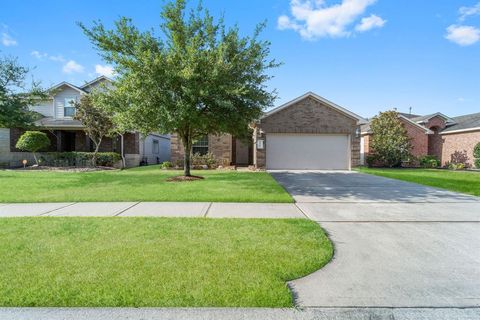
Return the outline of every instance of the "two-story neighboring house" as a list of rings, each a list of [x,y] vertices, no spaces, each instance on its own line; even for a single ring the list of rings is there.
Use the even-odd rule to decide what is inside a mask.
[[[52,94],[46,101],[40,101],[36,106],[31,106],[31,110],[36,112],[44,117],[35,122],[36,130],[46,132],[51,142],[50,149],[44,151],[61,152],[77,151],[82,152],[89,152],[94,150],[94,144],[85,133],[81,122],[74,119],[75,113],[74,103],[79,100],[81,96],[87,94],[102,83],[112,81],[105,76],[101,76],[81,86],[77,86],[67,82],[63,82],[49,89]],[[170,135],[152,134],[144,136],[137,132],[128,132],[123,135],[123,154],[125,158],[127,167],[139,166],[141,162],[152,164],[170,160]],[[18,128],[0,128],[0,164],[13,167],[20,166],[23,159],[27,159],[31,164],[33,160],[31,155],[15,148],[16,142],[25,130]],[[122,145],[121,136],[110,138],[105,138],[100,147],[100,152],[122,152]]]

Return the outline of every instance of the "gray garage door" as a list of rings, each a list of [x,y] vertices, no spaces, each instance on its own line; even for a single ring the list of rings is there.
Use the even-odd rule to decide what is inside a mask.
[[[349,135],[307,134],[266,134],[266,163],[267,169],[296,169],[300,170],[305,169],[316,170],[314,169],[333,170],[348,170],[350,162],[349,139]]]

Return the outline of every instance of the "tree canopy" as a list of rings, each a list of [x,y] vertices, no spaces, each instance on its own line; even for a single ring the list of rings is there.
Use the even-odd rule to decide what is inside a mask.
[[[16,58],[9,57],[0,57],[0,127],[4,127],[8,128],[15,127],[29,127],[39,116],[27,108],[40,100],[46,97],[45,91],[41,89],[38,83],[33,82],[31,88],[27,88],[26,82],[26,78],[29,72],[29,69],[19,64]]]
[[[410,139],[404,126],[399,119],[399,114],[395,111],[390,111],[382,112],[372,119],[370,126],[372,133],[372,138],[371,147],[375,160],[383,165],[390,167],[396,167],[401,165],[403,161],[408,161],[411,157],[411,146]]]
[[[97,155],[102,141],[104,137],[112,136],[114,133],[115,127],[110,116],[107,111],[98,104],[93,103],[96,92],[94,92],[88,95],[83,95],[79,101],[75,103],[76,112],[75,119],[81,121],[84,127],[84,130],[89,137],[94,142],[95,147],[94,153],[92,158],[93,166],[97,166]]]
[[[185,175],[190,175],[190,154],[193,141],[205,135],[229,133],[234,135],[245,132],[251,122],[259,117],[265,108],[272,105],[276,95],[274,91],[269,91],[265,83],[272,77],[266,71],[279,65],[275,60],[269,60],[270,42],[258,39],[265,24],[258,25],[253,36],[241,36],[237,26],[227,28],[223,20],[215,21],[208,11],[200,5],[188,12],[185,0],[179,0],[165,4],[161,14],[161,36],[156,36],[153,31],[140,31],[128,17],[117,20],[113,29],[107,30],[101,22],[96,21],[90,29],[81,23],[80,26],[106,61],[114,65],[117,76],[113,90],[109,94],[116,108],[115,120],[146,133],[150,132],[175,133],[181,139],[185,152]]]
[[[16,144],[16,148],[22,150],[32,152],[34,158],[37,165],[38,165],[38,160],[36,156],[36,152],[42,149],[44,149],[50,146],[50,141],[48,137],[44,132],[36,131],[26,131],[18,140]]]

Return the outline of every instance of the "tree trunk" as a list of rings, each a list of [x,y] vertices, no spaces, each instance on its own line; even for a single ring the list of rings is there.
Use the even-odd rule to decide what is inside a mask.
[[[126,165],[126,161],[124,153],[124,135],[122,134],[120,134],[121,140],[121,149],[122,165],[122,169],[125,169]]]
[[[97,156],[102,139],[101,138],[98,142],[98,143],[94,141],[95,145],[95,148],[94,153],[92,159],[92,163],[95,168],[97,165]]]
[[[39,165],[38,160],[36,156],[36,153],[34,152],[32,152],[35,162],[37,166]]]
[[[182,137],[184,149],[184,176],[191,176],[190,168],[191,160],[191,154],[192,142],[190,137],[188,136],[184,136],[186,137]]]

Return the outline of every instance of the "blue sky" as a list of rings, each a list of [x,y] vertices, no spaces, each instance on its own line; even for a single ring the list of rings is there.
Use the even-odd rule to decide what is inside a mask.
[[[382,0],[246,0],[240,1],[204,0],[204,4],[215,17],[223,13],[228,24],[238,23],[243,34],[251,33],[257,23],[266,19],[268,26],[262,36],[272,42],[272,56],[285,64],[272,72],[275,77],[268,85],[278,90],[279,96],[276,106],[308,91],[312,91],[365,117],[369,117],[380,111],[395,107],[400,111],[424,114],[440,111],[451,116],[480,112],[480,0],[404,0],[400,1]],[[17,56],[21,63],[35,68],[32,73],[45,87],[65,80],[79,85],[109,70],[78,27],[76,21],[87,23],[99,19],[108,25],[121,16],[131,17],[141,29],[157,28],[162,1],[143,0],[139,1],[87,0],[81,1],[60,0],[42,1],[25,0],[3,2],[0,14],[0,54]]]

